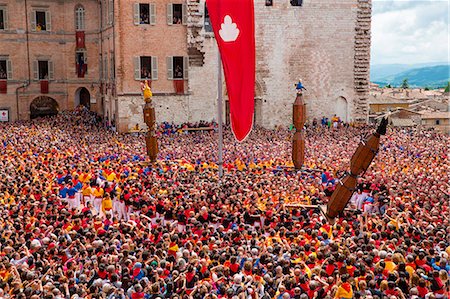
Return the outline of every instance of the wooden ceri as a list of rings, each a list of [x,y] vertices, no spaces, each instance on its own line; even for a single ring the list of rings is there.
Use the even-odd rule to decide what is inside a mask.
[[[306,120],[306,106],[304,102],[303,97],[301,90],[297,92],[297,96],[294,102],[293,107],[293,124],[295,128],[295,132],[293,137],[292,150],[292,158],[294,165],[295,169],[300,169],[304,163],[305,157],[305,135],[303,130]]]
[[[143,109],[144,117],[144,121],[148,127],[148,130],[145,137],[146,143],[147,155],[149,156],[151,163],[156,162],[157,157],[158,153],[158,145],[156,135],[156,126],[155,109],[152,103],[152,92],[148,84],[147,79],[142,88],[143,92],[143,96],[145,101],[145,105]]]
[[[342,179],[336,186],[336,188],[333,192],[330,200],[328,203],[326,212],[324,214],[330,222],[334,222],[334,219],[344,210],[354,191],[357,185],[357,176],[363,174],[369,167],[378,152],[381,136],[386,134],[386,130],[388,122],[386,118],[383,118],[376,131],[368,137],[366,141],[361,141],[358,147],[352,157],[350,163],[350,172],[342,178]]]

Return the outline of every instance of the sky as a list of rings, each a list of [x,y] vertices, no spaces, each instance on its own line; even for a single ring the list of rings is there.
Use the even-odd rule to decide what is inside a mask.
[[[413,64],[435,62],[448,62],[450,59],[450,32],[449,28],[450,10],[450,0],[372,0],[372,37],[371,60],[371,64]]]

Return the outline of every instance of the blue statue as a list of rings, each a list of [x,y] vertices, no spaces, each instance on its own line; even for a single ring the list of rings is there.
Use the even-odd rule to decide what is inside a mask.
[[[301,93],[303,91],[301,90],[306,90],[306,89],[303,85],[301,80],[300,78],[297,84],[294,84],[294,86],[296,86],[297,93]]]

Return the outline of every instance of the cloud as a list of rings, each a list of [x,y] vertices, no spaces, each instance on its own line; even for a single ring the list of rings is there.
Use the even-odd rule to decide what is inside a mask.
[[[449,24],[449,12],[450,2],[446,0],[427,0],[417,1],[411,0],[397,1],[389,0],[384,1],[378,0],[373,0],[372,33],[372,64],[386,64],[397,63],[408,64],[423,63],[441,61],[449,61],[450,50],[449,39],[450,39]]]

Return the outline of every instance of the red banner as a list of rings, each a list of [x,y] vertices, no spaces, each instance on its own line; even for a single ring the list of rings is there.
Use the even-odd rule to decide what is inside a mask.
[[[85,32],[83,31],[77,31],[76,34],[76,48],[79,49],[84,49],[85,47]]]
[[[253,123],[254,105],[255,65],[255,57],[254,12],[253,0],[207,0],[207,6],[212,26],[221,55],[225,76],[230,106],[230,117],[232,129],[235,136],[238,141],[243,141],[251,131]]]

